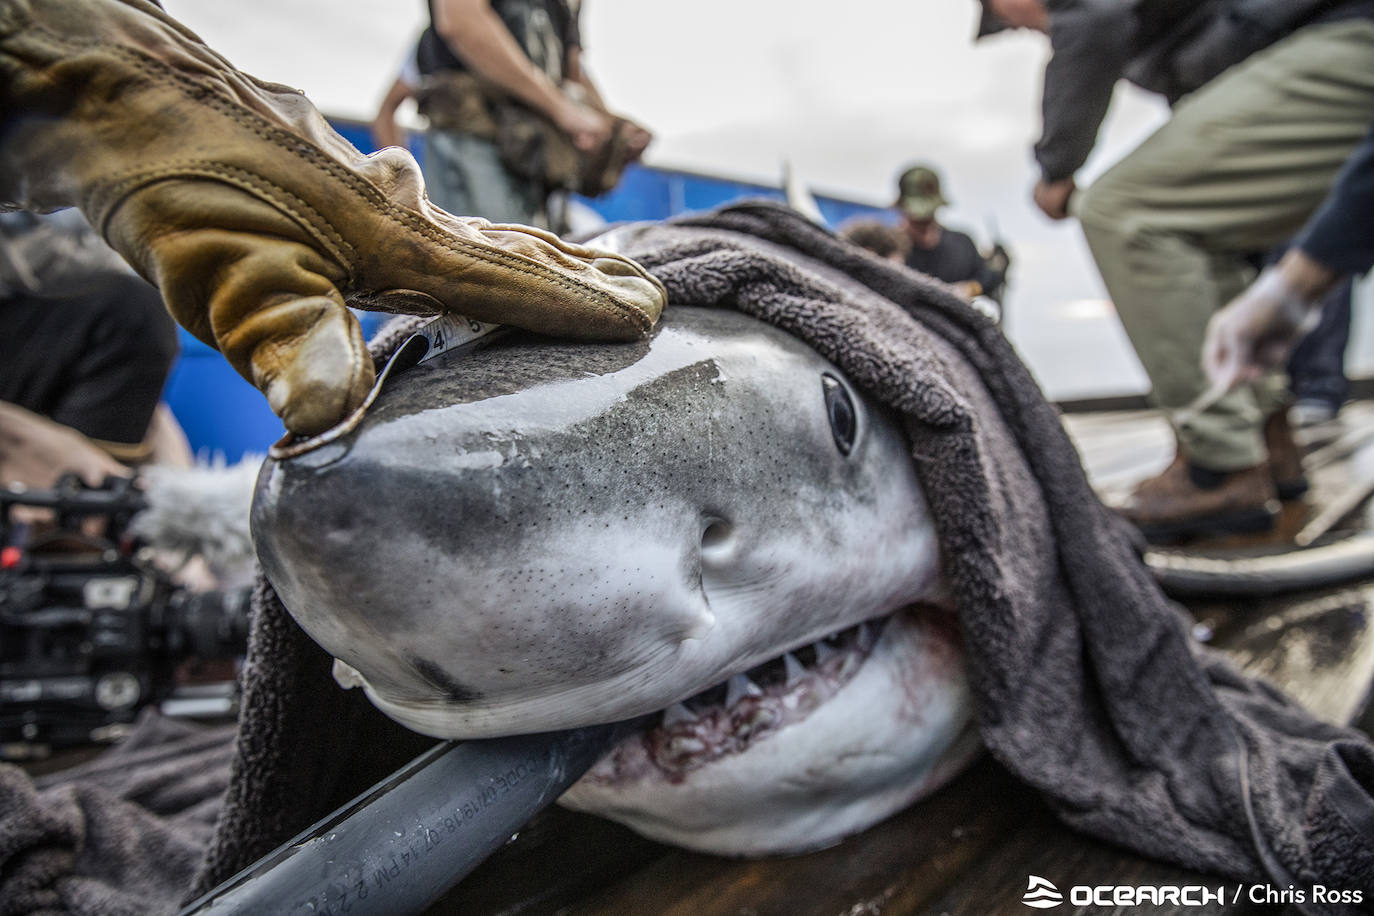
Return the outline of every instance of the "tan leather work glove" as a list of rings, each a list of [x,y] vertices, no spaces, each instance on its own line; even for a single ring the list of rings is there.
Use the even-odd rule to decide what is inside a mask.
[[[175,318],[196,336],[221,350],[240,373],[262,390],[292,433],[311,436],[333,426],[363,401],[375,374],[356,323],[344,305],[421,314],[453,310],[470,317],[573,338],[634,339],[647,335],[665,303],[664,287],[631,260],[564,242],[544,231],[452,216],[429,204],[414,159],[394,148],[366,158],[335,133],[300,93],[241,74],[160,9],[142,0],[0,0],[0,203],[34,210],[77,204],[105,239],[161,290]]]

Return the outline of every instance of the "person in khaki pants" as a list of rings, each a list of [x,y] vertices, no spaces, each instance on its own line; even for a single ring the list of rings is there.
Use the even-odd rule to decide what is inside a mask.
[[[1043,174],[1034,191],[1035,202],[1053,219],[1077,216],[1118,313],[1153,386],[1153,397],[1172,419],[1179,441],[1176,459],[1162,474],[1141,483],[1119,510],[1151,539],[1166,540],[1271,527],[1277,498],[1299,497],[1307,485],[1284,417],[1282,380],[1271,377],[1212,399],[1199,360],[1209,317],[1243,290],[1254,274],[1249,259],[1287,240],[1321,202],[1335,175],[1374,121],[1374,0],[1214,0],[1200,4],[1163,0],[984,0],[983,35],[1009,25],[1046,31],[1055,50],[1044,79],[1044,132],[1035,150]],[[1077,190],[1073,177],[1091,149],[1116,80],[1123,77],[1164,95],[1175,106],[1171,120],[1086,190]]]

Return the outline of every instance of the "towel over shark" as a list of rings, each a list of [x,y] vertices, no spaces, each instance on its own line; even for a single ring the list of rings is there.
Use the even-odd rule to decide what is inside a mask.
[[[823,847],[874,824],[944,784],[978,752],[956,623],[941,583],[939,548],[906,442],[895,421],[812,349],[783,332],[730,310],[669,308],[652,337],[638,344],[569,344],[518,332],[473,352],[445,354],[414,365],[403,348],[358,428],[297,457],[267,462],[259,477],[252,517],[255,544],[268,577],[301,627],[336,658],[335,676],[404,726],[438,737],[473,738],[565,728],[655,714],[643,731],[617,745],[561,801],[624,823],[651,838],[721,855],[765,855]]]

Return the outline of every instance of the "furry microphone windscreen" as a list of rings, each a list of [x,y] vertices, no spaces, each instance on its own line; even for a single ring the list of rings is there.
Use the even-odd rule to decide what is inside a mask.
[[[251,578],[255,555],[250,533],[250,509],[256,477],[262,462],[262,456],[246,456],[234,465],[200,465],[189,468],[154,466],[143,469],[139,474],[148,507],[136,514],[131,524],[130,532],[147,540],[154,548],[186,556],[201,555],[220,579]]]

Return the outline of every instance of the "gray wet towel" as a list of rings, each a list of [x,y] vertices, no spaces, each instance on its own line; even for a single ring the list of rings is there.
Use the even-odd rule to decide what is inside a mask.
[[[234,736],[233,726],[210,728],[169,720],[147,710],[125,742],[94,761],[56,775],[32,780],[16,767],[0,764],[0,914],[60,913],[142,916],[171,911],[201,864],[229,778]]]

